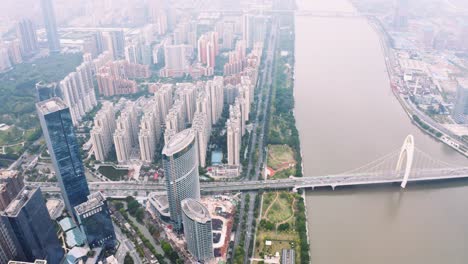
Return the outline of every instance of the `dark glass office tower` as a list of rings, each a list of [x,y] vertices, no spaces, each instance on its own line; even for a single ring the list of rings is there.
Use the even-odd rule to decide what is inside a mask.
[[[75,209],[79,225],[86,237],[88,244],[91,248],[99,247],[103,247],[110,250],[116,246],[116,237],[106,200],[99,191],[88,196],[88,201],[75,207]]]
[[[84,168],[80,155],[79,148],[74,131],[70,112],[68,106],[59,98],[56,97],[51,99],[37,103],[36,105],[42,129],[55,170],[65,204],[68,211],[74,215],[74,207],[87,201],[87,197],[90,193],[89,191]]]
[[[56,20],[54,9],[53,5],[52,0],[41,0],[41,5],[43,13],[45,29],[46,29],[47,37],[50,51],[53,52],[60,52],[60,41],[57,29]]]
[[[38,102],[53,98],[54,97],[60,97],[59,90],[56,83],[46,83],[42,81],[41,81],[37,83],[36,84],[36,101]]]
[[[16,246],[22,254],[16,258],[19,260],[33,261],[37,259],[45,259],[49,263],[60,263],[65,254],[57,237],[54,225],[50,217],[43,197],[40,189],[25,187],[20,193],[1,214],[1,220],[10,225],[13,235],[17,240],[18,245]]]
[[[16,259],[19,257],[23,257],[24,255],[22,252],[21,248],[18,248],[19,243],[16,238],[14,234],[11,226],[7,220],[0,217],[0,263],[4,264],[9,262],[9,260]]]

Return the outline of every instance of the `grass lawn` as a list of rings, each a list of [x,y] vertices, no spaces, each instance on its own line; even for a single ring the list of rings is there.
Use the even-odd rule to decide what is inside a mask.
[[[256,258],[262,258],[267,255],[275,255],[277,251],[281,254],[282,249],[296,249],[296,263],[300,260],[300,249],[295,247],[300,246],[300,238],[298,233],[295,229],[295,224],[296,218],[294,214],[297,208],[296,207],[295,199],[298,199],[298,195],[293,193],[285,192],[269,192],[263,194],[262,219],[269,221],[277,226],[281,223],[288,223],[291,227],[285,231],[279,231],[275,228],[274,230],[268,230],[259,225],[257,231],[254,254]],[[266,240],[271,241],[272,245],[270,246],[265,245]]]
[[[287,193],[281,193],[271,206],[268,211],[264,217],[273,223],[279,223],[284,221],[290,218],[293,214],[292,201],[294,200],[288,195],[285,197],[282,196]]]
[[[108,166],[104,165],[99,167],[98,171],[102,174],[108,178],[113,181],[119,181],[125,179],[125,178],[128,174],[128,170],[126,169],[117,169],[112,166]]]
[[[255,252],[255,258],[261,258],[266,255],[275,255],[277,251],[281,254],[282,249],[287,249],[296,248],[297,245],[299,245],[299,237],[297,233],[293,231],[287,232],[265,231],[264,230],[257,233]],[[267,240],[272,242],[271,246],[264,245]],[[296,254],[299,255],[299,250],[296,250]],[[296,262],[299,258],[296,256]]]
[[[23,148],[23,147],[20,143],[19,145],[15,145],[10,147],[5,148],[5,152],[8,153],[16,153],[14,154],[20,153]]]
[[[11,126],[9,129],[4,131],[0,131],[0,145],[6,145],[15,144],[21,142],[23,138],[23,132],[19,129],[14,126]]]
[[[286,166],[291,163],[295,163],[294,157],[294,153],[292,149],[292,148],[287,145],[268,145],[268,166],[274,170],[276,171],[277,170],[282,169]]]

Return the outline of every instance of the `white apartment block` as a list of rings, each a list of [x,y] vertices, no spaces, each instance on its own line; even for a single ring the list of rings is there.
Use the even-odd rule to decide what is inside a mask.
[[[160,125],[157,101],[156,102],[153,97],[145,106],[143,112],[145,113],[140,121],[139,144],[140,150],[141,160],[145,162],[151,162],[153,161],[157,143],[159,142],[160,136]]]
[[[107,159],[108,155],[112,148],[112,135],[114,134],[116,126],[115,119],[115,114],[113,104],[110,102],[104,102],[100,111],[96,115],[94,119],[94,126],[90,133],[94,153],[96,160],[100,161],[104,161]]]
[[[132,149],[138,145],[138,137],[137,116],[135,104],[134,102],[127,102],[125,107],[122,111],[116,123],[116,129],[114,135],[114,141],[117,157],[119,163],[125,162],[129,160]]]
[[[196,112],[198,112],[205,113],[207,116],[207,120],[211,127],[212,121],[211,113],[212,115],[211,106],[211,101],[208,94],[204,91],[200,91],[197,96],[196,103]]]
[[[176,131],[176,134],[184,129],[185,129],[186,120],[185,115],[184,104],[181,100],[177,99],[174,103],[168,114],[166,118],[166,129],[172,129]]]
[[[228,165],[236,165],[236,166],[240,165],[241,138],[241,129],[240,120],[238,119],[229,119],[226,124],[227,132],[227,147],[228,161]]]
[[[195,132],[197,138],[199,163],[201,167],[206,167],[206,159],[207,149],[211,133],[211,124],[208,120],[207,114],[202,112],[196,112],[192,125],[192,128]]]
[[[195,113],[196,107],[196,94],[197,90],[195,85],[191,83],[178,83],[176,86],[176,93],[179,99],[183,102],[185,114],[185,119],[186,123],[192,123],[193,117]]]
[[[213,125],[217,123],[221,116],[223,108],[224,100],[224,82],[223,77],[219,76],[215,76],[213,80],[210,80],[206,82],[206,89],[208,92],[210,96],[211,102],[211,111],[212,123]]]
[[[93,65],[89,62],[84,62],[76,68],[76,71],[69,74],[60,82],[60,87],[64,101],[69,106],[73,124],[76,126],[82,119],[84,115],[94,108],[97,104],[96,96],[94,90],[92,69]]]
[[[157,88],[154,88],[155,84],[154,83],[152,89],[155,89],[154,97],[157,102],[158,100],[158,103],[160,119],[161,124],[165,124],[166,122],[166,118],[172,106],[173,102],[173,91],[174,89],[172,84],[164,84]]]

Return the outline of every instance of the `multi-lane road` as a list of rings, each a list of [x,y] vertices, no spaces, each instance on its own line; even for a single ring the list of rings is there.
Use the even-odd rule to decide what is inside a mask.
[[[278,23],[273,15],[271,26],[270,33],[267,45],[267,50],[265,58],[265,65],[266,69],[262,75],[262,84],[266,92],[265,101],[262,109],[261,109],[263,118],[260,125],[261,127],[258,143],[258,157],[257,162],[255,165],[255,171],[251,179],[253,181],[258,181],[262,166],[265,160],[264,154],[265,154],[264,150],[265,134],[268,120],[267,116],[270,108],[271,91],[273,83],[274,60],[276,52],[276,48],[278,29],[279,28]],[[249,263],[250,247],[255,230],[253,226],[254,221],[256,220],[254,216],[255,208],[255,201],[257,198],[257,192],[250,192],[249,209],[247,213],[246,233],[244,244],[244,263]]]
[[[328,175],[296,178],[292,177],[287,179],[270,180],[256,179],[243,181],[221,182],[205,182],[201,183],[201,191],[206,194],[213,193],[242,192],[253,192],[261,190],[265,191],[270,190],[293,189],[308,188],[331,187],[374,184],[391,183],[397,183],[402,181],[403,177],[402,173],[397,171],[391,171],[352,173],[354,174]],[[90,191],[102,191],[106,196],[113,197],[132,195],[135,192],[146,195],[146,193],[166,190],[165,185],[161,184],[154,184],[146,182],[89,182]],[[468,168],[462,167],[458,168],[418,169],[413,169],[409,177],[409,182],[417,182],[439,180],[444,180],[468,178]],[[53,193],[60,193],[60,189],[56,183],[26,182],[27,186],[40,187],[44,192]]]

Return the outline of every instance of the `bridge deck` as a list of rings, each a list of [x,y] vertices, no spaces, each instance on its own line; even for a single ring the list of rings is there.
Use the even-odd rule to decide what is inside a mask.
[[[229,182],[219,182],[201,183],[201,191],[207,193],[231,192],[236,191],[264,190],[291,189],[330,187],[334,188],[341,186],[366,185],[392,183],[401,183],[403,177],[395,174],[390,173],[385,175],[366,174],[311,177],[293,178],[277,180],[257,181]],[[106,193],[116,193],[124,191],[144,191],[148,192],[155,191],[165,191],[165,184],[121,182],[90,182],[89,184],[91,191],[102,191]],[[438,170],[415,173],[409,177],[409,182],[432,181],[454,179],[468,178],[468,169]],[[46,192],[60,192],[58,185],[54,183],[28,183],[28,185],[40,187]]]

